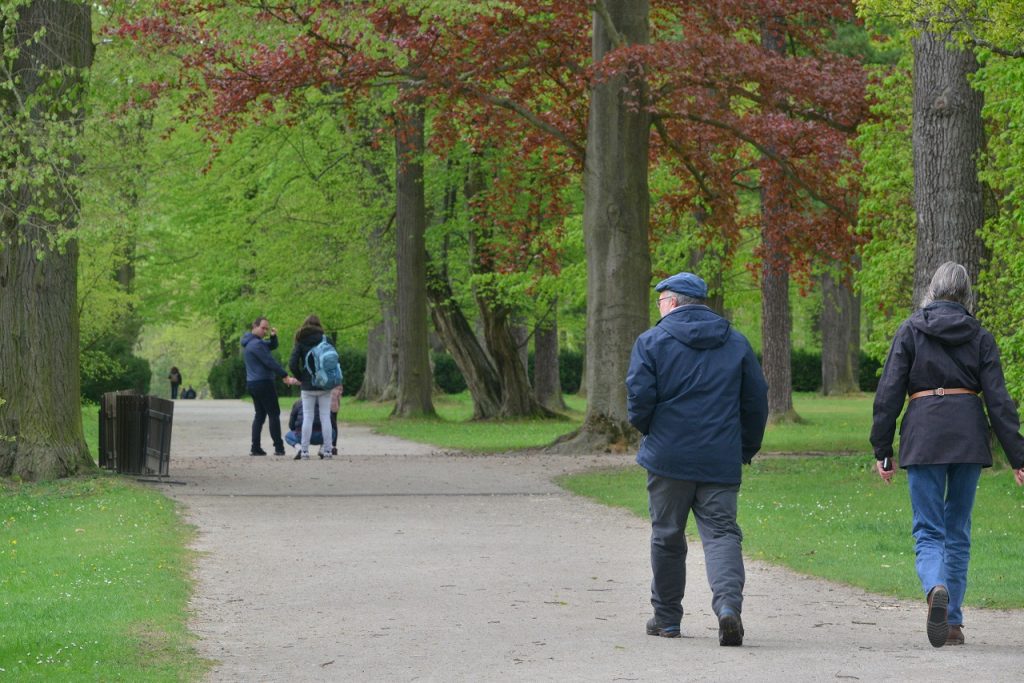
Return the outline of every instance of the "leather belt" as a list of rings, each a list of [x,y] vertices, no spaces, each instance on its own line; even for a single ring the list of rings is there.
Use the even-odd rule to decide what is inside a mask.
[[[964,388],[936,388],[938,389],[933,389],[921,391],[910,394],[909,399],[911,400],[924,397],[933,396],[939,396],[959,394],[965,394],[978,395],[978,392]]]

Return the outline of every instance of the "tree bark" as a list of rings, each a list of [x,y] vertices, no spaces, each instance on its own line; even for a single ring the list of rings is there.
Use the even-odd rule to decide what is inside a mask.
[[[397,391],[396,402],[392,415],[399,417],[432,416],[436,414],[432,401],[433,380],[430,365],[428,348],[426,288],[426,256],[425,243],[426,219],[423,166],[425,111],[422,97],[413,96],[397,111],[396,136],[396,257],[397,275],[396,298],[397,330]]]
[[[551,447],[558,452],[592,452],[596,450],[625,450],[637,442],[638,434],[628,422],[624,384],[633,342],[649,325],[651,270],[648,235],[649,223],[648,156],[650,117],[634,100],[643,87],[641,74],[631,73],[592,84],[584,177],[584,232],[587,266],[587,318],[585,376],[589,406],[582,428]],[[647,0],[610,0],[604,3],[611,26],[598,11],[594,12],[592,51],[595,64],[614,48],[613,36],[617,34],[628,45],[647,44],[649,36],[649,4]]]
[[[481,315],[486,343],[495,367],[501,389],[501,406],[499,412],[500,418],[553,417],[553,413],[539,403],[534,396],[528,378],[527,370],[521,360],[519,343],[512,331],[511,319],[512,311],[506,306],[493,303],[478,297],[477,302]]]
[[[567,407],[563,397],[560,378],[558,333],[555,302],[553,303],[550,316],[537,325],[534,330],[534,396],[541,405],[552,411],[564,411]]]
[[[18,54],[3,66],[13,69],[13,80],[0,87],[0,153],[0,253],[0,398],[0,434],[15,440],[0,439],[0,475],[38,481],[68,476],[94,467],[83,435],[80,405],[79,348],[76,277],[78,252],[76,242],[61,240],[76,221],[75,177],[79,160],[69,147],[80,129],[83,73],[92,61],[90,4],[59,0],[36,0],[20,8],[12,34]]]
[[[979,67],[974,53],[949,44],[940,37],[924,30],[913,42],[914,54],[912,136],[914,175],[914,205],[917,221],[913,307],[919,306],[936,268],[946,261],[955,261],[964,265],[975,283],[986,251],[978,232],[985,222],[983,185],[978,181],[976,164],[984,145],[984,131],[981,113],[984,95],[970,86],[968,79]]]
[[[471,326],[457,303],[446,275],[433,268],[428,268],[428,296],[431,304],[430,311],[434,326],[463,376],[473,401],[474,407],[473,419],[489,419],[500,416],[502,401],[502,389],[499,377],[487,353],[481,345]]]
[[[849,275],[837,282],[830,272],[826,272],[821,279],[821,286],[823,303],[821,321],[822,349],[821,365],[822,371],[822,393],[827,396],[847,394],[859,392],[860,312],[860,300],[853,290]]]
[[[790,261],[785,237],[790,227],[785,224],[786,208],[785,202],[786,182],[781,171],[771,163],[765,163],[761,170],[761,206],[763,262],[762,269],[762,366],[768,385],[769,422],[797,422],[801,420],[793,408],[792,397],[791,337],[792,321],[789,300],[789,267]],[[785,37],[780,30],[766,27],[762,32],[762,46],[780,54],[785,53]],[[778,93],[768,93],[766,97],[777,97]]]

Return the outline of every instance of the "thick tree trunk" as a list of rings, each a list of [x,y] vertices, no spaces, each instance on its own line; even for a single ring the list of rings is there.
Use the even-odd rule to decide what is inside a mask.
[[[643,85],[636,74],[602,81],[592,85],[584,177],[584,227],[587,264],[587,317],[585,378],[588,400],[587,414],[581,430],[551,447],[559,452],[592,452],[596,450],[624,450],[636,443],[638,434],[627,421],[625,380],[633,341],[649,326],[651,271],[648,235],[649,223],[648,158],[650,116],[634,102]],[[605,3],[612,26],[598,12],[594,13],[592,52],[596,63],[614,48],[611,28],[629,45],[647,44],[649,33],[649,4],[647,0],[610,0]]]
[[[366,366],[362,384],[356,395],[356,400],[382,402],[395,400],[397,383],[397,351],[396,326],[393,309],[386,307],[383,313],[385,318],[367,333],[367,341]]]
[[[786,182],[780,171],[773,164],[763,164],[761,172],[761,194],[763,258],[762,275],[762,366],[768,385],[769,423],[801,421],[793,408],[792,399],[791,336],[792,323],[789,300],[789,256],[786,246],[786,234],[790,228],[785,223],[786,208],[785,204]],[[761,38],[763,47],[781,54],[785,53],[785,37],[778,29],[764,28]],[[767,93],[767,97],[777,97],[778,93]]]
[[[913,306],[917,308],[937,267],[946,261],[955,261],[964,265],[975,283],[986,251],[978,232],[985,220],[983,186],[978,180],[976,164],[984,146],[984,132],[981,114],[983,95],[969,85],[968,78],[979,68],[975,54],[947,43],[940,37],[926,31],[914,39],[913,112],[914,205],[917,220]]]
[[[839,282],[827,271],[821,278],[821,286],[823,303],[821,320],[822,352],[821,362],[822,374],[822,393],[827,396],[859,392],[859,368],[860,302],[852,287],[849,275]]]
[[[411,98],[397,114],[396,135],[396,260],[397,272],[396,305],[398,342],[397,385],[396,404],[392,414],[399,417],[432,416],[436,414],[432,401],[433,380],[430,365],[428,348],[426,288],[426,256],[425,243],[426,221],[423,164],[425,113],[422,98]]]
[[[552,411],[562,411],[567,408],[562,393],[560,378],[558,332],[554,304],[550,316],[534,328],[534,395],[541,405]]]
[[[499,412],[500,418],[553,417],[553,413],[541,405],[534,396],[528,379],[527,368],[523,365],[520,354],[519,344],[512,331],[511,312],[507,307],[478,298],[478,304],[484,329],[484,335],[501,387],[501,406]]]
[[[500,416],[502,401],[502,387],[496,370],[454,297],[450,284],[445,274],[428,267],[428,295],[431,305],[430,310],[434,326],[463,376],[473,400],[474,408],[473,419],[489,419]]]
[[[773,423],[800,421],[792,403],[791,334],[791,316],[789,300],[789,277],[785,265],[774,266],[766,262],[762,273],[762,366],[768,386],[769,421]]]
[[[0,475],[40,481],[70,475],[93,467],[83,435],[80,406],[79,349],[76,276],[78,251],[75,241],[62,242],[61,234],[75,225],[74,175],[79,162],[69,146],[81,123],[81,71],[92,63],[90,4],[60,0],[35,0],[16,10],[18,19],[13,31],[5,34],[19,51],[12,64],[16,80],[0,87],[0,188],[0,351],[0,433],[0,449]],[[57,77],[53,72],[71,68]]]

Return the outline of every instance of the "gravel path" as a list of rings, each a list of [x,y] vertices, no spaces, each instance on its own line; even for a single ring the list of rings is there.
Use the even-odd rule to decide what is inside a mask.
[[[239,401],[177,401],[174,409],[170,483],[155,485],[183,504],[187,519],[199,528],[193,624],[202,654],[216,661],[210,681],[669,681],[957,680],[1020,681],[1019,634],[1024,618],[1021,612],[969,610],[965,647],[932,649],[925,638],[923,603],[894,600],[748,561],[743,648],[719,648],[699,543],[691,543],[682,640],[646,637],[643,626],[649,615],[648,523],[626,512],[607,508],[564,492],[550,481],[559,474],[595,467],[628,464],[631,456],[473,456],[448,454],[351,426],[342,426],[338,458],[323,461],[246,455],[252,405]]]

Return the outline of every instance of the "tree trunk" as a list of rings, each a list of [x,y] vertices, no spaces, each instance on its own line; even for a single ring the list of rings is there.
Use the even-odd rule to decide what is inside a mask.
[[[363,378],[363,382],[356,395],[356,400],[382,402],[395,400],[397,383],[397,344],[393,309],[386,307],[384,311],[384,319],[368,332],[367,341],[366,367]]]
[[[507,307],[478,298],[477,300],[484,329],[484,335],[498,378],[501,389],[501,406],[499,412],[500,418],[553,417],[553,413],[542,406],[534,396],[528,379],[527,370],[522,363],[519,348],[519,344],[512,331],[511,312]]]
[[[81,123],[82,71],[92,63],[90,4],[60,0],[34,0],[19,9],[13,32],[4,31],[4,39],[12,38],[18,53],[11,61],[17,80],[0,85],[0,208],[0,376],[0,437],[14,437],[14,441],[0,438],[0,476],[16,476],[26,480],[44,480],[71,475],[93,467],[83,435],[80,404],[79,341],[77,310],[77,244],[61,238],[76,222],[75,179],[79,160],[70,147]],[[45,71],[69,69],[58,77]]]
[[[426,289],[426,256],[425,243],[426,219],[423,165],[425,114],[423,98],[415,96],[397,112],[396,135],[396,259],[397,275],[396,302],[398,349],[396,403],[392,415],[399,417],[432,416],[436,414],[432,402],[433,379],[430,367],[428,347]]]
[[[792,323],[789,300],[789,256],[785,239],[790,226],[785,225],[787,187],[781,171],[770,162],[761,165],[761,194],[763,263],[762,268],[762,366],[768,385],[769,423],[801,421],[793,408],[792,399],[791,338]],[[778,29],[766,28],[762,32],[762,46],[780,54],[785,54],[785,37]],[[766,97],[778,97],[778,93],[767,93]]]
[[[974,53],[948,44],[940,37],[926,31],[914,39],[913,110],[914,206],[917,219],[917,233],[913,305],[918,308],[937,266],[946,261],[955,261],[964,265],[975,283],[986,251],[978,232],[984,221],[984,199],[982,186],[978,179],[976,165],[984,145],[984,132],[981,114],[983,95],[969,85],[968,79],[979,67]]]
[[[473,400],[474,408],[473,419],[488,419],[498,417],[501,411],[502,399],[502,387],[496,370],[454,297],[446,274],[428,267],[428,295],[431,305],[430,310],[434,326],[463,376]]]
[[[635,99],[643,87],[640,75],[633,73],[592,84],[584,178],[584,229],[587,266],[587,317],[585,373],[588,401],[587,413],[581,430],[551,447],[559,452],[592,452],[596,450],[624,450],[636,443],[638,434],[628,422],[624,384],[633,342],[649,325],[651,270],[648,235],[649,225],[648,158],[650,118],[642,106],[636,107]],[[592,51],[595,64],[614,48],[611,28],[629,45],[647,44],[649,8],[648,0],[610,0],[605,3],[612,26],[595,10],[593,26]]]
[[[860,304],[859,297],[854,293],[849,275],[838,283],[830,272],[826,272],[821,279],[822,298],[823,302],[821,319],[822,351],[821,361],[822,377],[822,393],[827,396],[859,392],[859,366]]]
[[[551,316],[534,327],[534,395],[541,405],[552,411],[563,411],[567,408],[563,396],[560,379],[558,334],[556,312],[556,304],[552,304]]]

